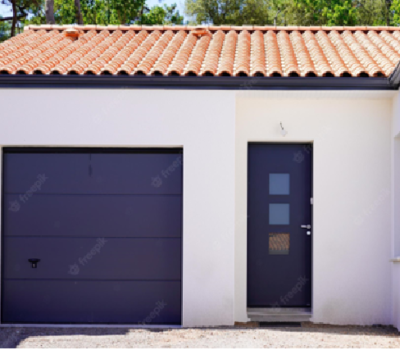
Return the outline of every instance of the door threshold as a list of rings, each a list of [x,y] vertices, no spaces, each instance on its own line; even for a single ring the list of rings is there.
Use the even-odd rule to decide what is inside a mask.
[[[251,321],[260,322],[303,322],[310,321],[312,316],[312,312],[311,308],[247,308],[247,313],[248,317]]]
[[[4,327],[11,328],[117,328],[150,329],[179,329],[183,327],[180,325],[149,325],[127,324],[0,324],[0,328]]]

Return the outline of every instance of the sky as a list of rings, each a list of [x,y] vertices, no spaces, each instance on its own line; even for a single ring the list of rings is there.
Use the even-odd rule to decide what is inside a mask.
[[[163,4],[167,4],[169,5],[175,3],[178,5],[178,8],[181,15],[185,14],[184,13],[184,0],[147,0],[147,3],[149,7],[151,7],[155,5]],[[4,16],[8,16],[11,15],[10,6],[7,6],[0,4],[0,15]]]

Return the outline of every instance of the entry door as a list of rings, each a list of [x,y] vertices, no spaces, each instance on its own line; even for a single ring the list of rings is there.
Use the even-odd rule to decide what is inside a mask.
[[[99,149],[40,149],[18,148],[5,150],[3,166],[3,220],[2,323],[98,323],[181,324],[182,219],[182,149],[139,149],[135,150]]]
[[[312,172],[312,146],[308,144],[269,144],[251,143],[248,150],[248,265],[247,296],[248,307],[311,307],[311,256],[312,234],[311,222]]]

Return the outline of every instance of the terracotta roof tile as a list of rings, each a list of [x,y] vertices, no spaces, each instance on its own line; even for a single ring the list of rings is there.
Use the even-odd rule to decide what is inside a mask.
[[[321,77],[334,76],[338,77],[345,76],[389,76],[400,60],[400,27],[319,27],[229,26],[152,26],[128,25],[112,26],[31,25],[26,27],[24,32],[0,44],[0,74],[87,74],[96,75],[103,74],[200,76],[204,75],[219,76],[257,76],[261,77],[282,76],[314,76]],[[76,31],[74,35],[68,34],[71,30]]]
[[[300,72],[297,61],[296,56],[291,43],[290,37],[287,31],[280,31],[277,36],[280,53],[282,61],[282,67],[284,72],[284,76],[300,76]]]
[[[328,36],[326,32],[321,30],[315,36],[324,54],[333,70],[336,77],[347,76],[352,76],[349,69],[344,62],[341,56],[332,42]]]
[[[117,73],[122,65],[125,63],[132,54],[142,43],[148,36],[147,31],[143,31],[139,33],[139,34],[135,36],[135,32],[131,31],[126,33],[120,40],[125,40],[126,44],[109,62],[105,67],[101,69],[102,74],[107,74],[112,75]]]
[[[123,64],[117,71],[121,74],[131,74],[139,64],[153,46],[161,36],[161,31],[155,31],[148,35],[147,31],[141,32],[146,34],[146,39],[141,43],[143,44],[136,46],[132,54],[127,58]]]
[[[184,71],[184,75],[194,75],[192,76],[200,75],[200,71],[210,44],[211,40],[212,40],[210,36],[204,36],[198,40],[195,46]],[[193,43],[194,45],[194,40]]]
[[[270,30],[264,35],[265,52],[267,71],[267,76],[271,77],[272,76],[283,76],[281,55],[278,44],[277,36],[275,32]]]
[[[197,37],[191,34],[187,35],[185,33],[185,40],[182,45],[176,56],[169,67],[167,73],[169,75],[178,75],[176,76],[182,75],[185,68],[189,60],[190,56],[197,41]]]
[[[224,43],[221,51],[219,67],[216,74],[220,76],[225,75],[232,76],[234,67],[235,56],[236,46],[238,34],[232,29],[225,37]]]
[[[217,71],[221,53],[225,38],[225,34],[220,30],[214,34],[204,59],[204,63],[202,68],[199,75],[211,75],[211,76],[215,75]]]
[[[173,31],[168,31],[163,34],[161,34],[160,38],[147,54],[140,64],[137,67],[134,71],[134,74],[146,75],[150,73],[151,69],[157,61],[174,36]]]
[[[328,58],[324,54],[323,50],[320,46],[314,34],[308,29],[303,35],[305,44],[315,67],[316,75],[321,76],[334,76],[333,71],[328,61]]]
[[[341,58],[348,68],[349,72],[352,76],[360,76],[367,73],[367,67],[362,66],[352,50],[346,43],[341,35],[337,31],[333,31],[329,34],[329,38],[336,49]]]
[[[263,35],[261,31],[257,30],[251,36],[251,54],[250,76],[266,76],[266,68],[265,51],[264,40]]]
[[[234,71],[234,76],[250,76],[250,70],[251,48],[251,35],[246,29],[239,34],[238,38],[235,62]]]
[[[393,64],[390,59],[382,52],[378,46],[374,44],[372,40],[363,32],[359,31],[354,34],[355,39],[364,47],[369,55],[385,73],[388,76],[393,69],[395,65],[398,61],[397,59]],[[378,39],[379,41],[379,36]]]
[[[370,76],[374,76],[383,75],[381,69],[374,60],[368,53],[364,47],[360,44],[356,38],[350,31],[346,30],[342,36],[344,40],[348,46],[350,48],[361,64],[366,70]],[[368,43],[364,46],[368,47]]]
[[[293,31],[290,35],[292,45],[294,49],[294,52],[300,67],[299,67],[301,72],[301,76],[316,76],[316,68],[315,68],[309,52],[305,44],[302,36],[299,31]]]
[[[152,74],[157,75],[163,75],[167,72],[168,68],[179,50],[187,35],[185,31],[179,31],[177,35],[173,36],[173,34],[170,30],[166,33],[172,33],[173,39],[169,43],[163,54],[158,61],[151,70]]]

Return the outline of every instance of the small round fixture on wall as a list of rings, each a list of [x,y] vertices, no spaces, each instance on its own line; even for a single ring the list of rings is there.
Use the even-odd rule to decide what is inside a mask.
[[[280,123],[281,129],[281,134],[284,138],[286,136],[288,132],[285,130],[282,124],[282,122]]]

